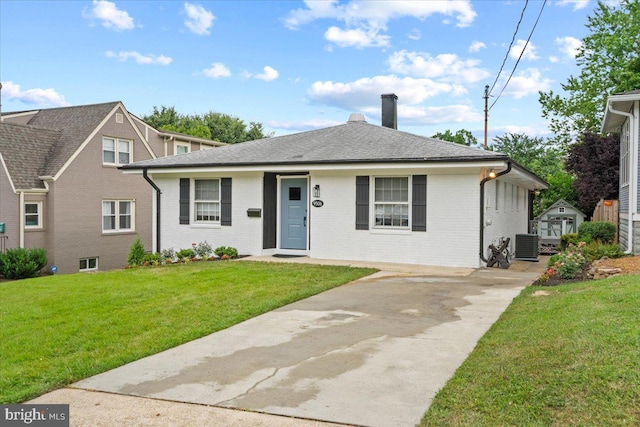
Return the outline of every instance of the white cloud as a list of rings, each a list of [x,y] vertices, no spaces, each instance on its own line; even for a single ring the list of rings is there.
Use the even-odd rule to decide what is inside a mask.
[[[573,37],[568,36],[566,37],[558,37],[555,39],[555,43],[559,48],[559,49],[567,58],[574,59],[578,53],[579,49],[582,45],[582,41],[578,39]]]
[[[471,53],[475,53],[480,51],[481,49],[486,48],[486,44],[482,42],[478,41],[473,41],[471,45],[469,46],[468,51]]]
[[[519,39],[512,47],[510,50],[509,55],[512,59],[517,60],[522,53],[522,59],[531,60],[535,60],[540,58],[536,53],[537,49],[531,42],[527,43],[525,40]],[[526,44],[526,50],[524,49]],[[525,50],[523,54],[523,50]]]
[[[382,34],[387,28],[387,24],[390,20],[406,17],[412,17],[423,20],[430,16],[438,14],[450,17],[456,17],[457,27],[468,27],[475,19],[476,13],[473,9],[469,0],[463,0],[450,2],[438,1],[384,0],[380,1],[351,0],[345,3],[335,0],[321,1],[305,0],[305,8],[293,10],[283,19],[285,26],[290,29],[298,29],[302,26],[318,19],[332,19],[344,22],[345,28],[341,29],[336,26],[331,26],[325,33],[325,38],[341,47],[381,47],[388,46],[390,37]]]
[[[65,99],[63,95],[58,94],[53,88],[46,89],[34,88],[36,89],[21,90],[20,86],[10,81],[2,82],[2,97],[6,100],[16,100],[25,104],[40,106],[66,106],[70,105]]]
[[[392,53],[387,62],[392,72],[418,77],[429,78],[437,78],[443,81],[467,83],[473,83],[490,77],[490,73],[486,70],[479,67],[480,61],[468,59],[464,60],[453,54],[440,54],[434,57],[427,53],[410,52],[405,50]]]
[[[551,56],[550,55],[549,60],[552,63],[556,63],[560,61],[560,59],[556,56]]]
[[[381,47],[388,46],[390,37],[385,35],[381,35],[378,30],[366,30],[361,28],[355,29],[349,29],[343,30],[332,25],[325,33],[325,39],[341,47],[355,47],[359,48],[370,47]]]
[[[125,62],[129,59],[133,59],[137,64],[145,65],[147,64],[168,65],[172,62],[172,58],[162,55],[158,56],[150,54],[146,55],[143,55],[136,51],[121,51],[117,53],[111,51],[107,51],[106,54],[107,57],[116,59],[121,62]]]
[[[263,73],[253,76],[254,78],[266,81],[272,81],[278,78],[279,77],[279,73],[277,70],[270,66],[265,66],[263,69]]]
[[[590,2],[590,0],[558,0],[555,5],[562,6],[573,5],[573,9],[574,11],[586,8]]]
[[[210,34],[210,29],[213,25],[215,17],[212,13],[201,6],[186,2],[184,5],[185,13],[187,14],[187,18],[185,21],[185,26],[192,32],[199,35],[206,35]]]
[[[417,41],[421,39],[422,37],[421,31],[417,29],[413,29],[410,33],[406,34],[409,39]]]
[[[129,30],[133,29],[135,26],[133,18],[126,11],[118,9],[115,3],[105,0],[93,0],[93,7],[90,12],[83,12],[84,17],[90,19],[94,18],[100,20],[105,28],[117,30],[115,31]]]
[[[224,64],[220,63],[213,63],[211,67],[207,69],[203,70],[203,74],[207,77],[212,78],[216,78],[227,77],[231,76],[231,72]]]
[[[513,77],[504,91],[503,96],[510,96],[517,99],[530,95],[535,94],[537,95],[539,91],[547,91],[551,89],[551,79],[545,78],[542,77],[542,73],[537,68],[530,68],[520,72]]]
[[[312,84],[307,93],[311,101],[343,108],[348,111],[358,111],[362,112],[371,111],[366,108],[375,104],[375,111],[379,110],[380,94],[387,93],[396,93],[405,105],[418,104],[430,98],[444,94],[456,95],[464,92],[464,88],[459,85],[436,82],[430,79],[423,78],[419,79],[408,77],[399,78],[393,75],[387,76],[377,76],[370,78],[362,78],[352,82],[344,83],[328,81],[318,81]]]

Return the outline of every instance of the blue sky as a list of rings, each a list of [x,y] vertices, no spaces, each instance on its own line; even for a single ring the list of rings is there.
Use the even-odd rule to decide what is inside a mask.
[[[151,113],[153,106],[174,106],[181,113],[221,112],[264,124],[266,130],[279,135],[344,123],[352,112],[364,113],[369,123],[380,124],[380,94],[398,94],[398,129],[426,136],[445,130],[470,129],[482,143],[484,122],[484,85],[492,86],[506,55],[507,60],[490,97],[489,137],[507,132],[523,132],[531,136],[550,136],[541,114],[537,91],[558,90],[569,76],[578,74],[574,56],[581,39],[588,34],[585,25],[597,2],[586,0],[548,0],[536,29],[509,84],[498,97],[530,33],[543,4],[541,0],[529,1],[512,48],[508,49],[524,7],[525,1],[259,1],[23,1],[1,0],[0,5],[0,79],[2,83],[2,112],[122,100],[130,112],[140,116]]]

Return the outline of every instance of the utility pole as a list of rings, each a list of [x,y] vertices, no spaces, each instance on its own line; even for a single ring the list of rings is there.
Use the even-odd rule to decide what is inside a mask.
[[[487,133],[488,135],[488,107],[489,89],[489,85],[485,85],[484,98],[484,149],[487,150],[488,148]]]

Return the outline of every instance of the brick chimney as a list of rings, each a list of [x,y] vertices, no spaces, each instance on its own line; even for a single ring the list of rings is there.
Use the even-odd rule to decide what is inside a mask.
[[[382,102],[382,111],[381,122],[382,126],[394,129],[397,129],[397,101],[398,97],[394,94],[381,94]]]

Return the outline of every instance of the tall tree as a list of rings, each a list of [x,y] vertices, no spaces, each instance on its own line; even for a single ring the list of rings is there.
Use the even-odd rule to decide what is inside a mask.
[[[154,106],[151,114],[143,117],[144,121],[156,128],[214,140],[229,143],[236,143],[273,136],[264,132],[262,123],[250,122],[249,126],[242,120],[234,116],[211,111],[203,115],[196,114],[186,115],[178,113],[174,107],[161,106],[160,108]]]
[[[463,129],[458,130],[454,135],[448,128],[445,132],[439,132],[433,135],[432,134],[432,138],[456,143],[468,146],[477,145],[477,139],[470,131]]]
[[[585,214],[591,215],[596,205],[600,199],[614,199],[618,197],[619,146],[619,135],[600,136],[594,133],[584,133],[579,141],[570,148],[566,162],[566,168],[576,176],[574,187],[577,193],[578,205]]]
[[[636,0],[621,0],[618,7],[599,1],[593,15],[589,17],[586,26],[590,34],[584,38],[576,56],[577,65],[581,68],[578,77],[570,76],[565,84],[561,85],[565,95],[560,95],[552,91],[539,93],[539,100],[542,105],[543,117],[550,119],[550,129],[555,134],[557,142],[566,147],[571,142],[572,137],[586,131],[598,132],[608,95],[640,88],[640,12],[640,2]]]

